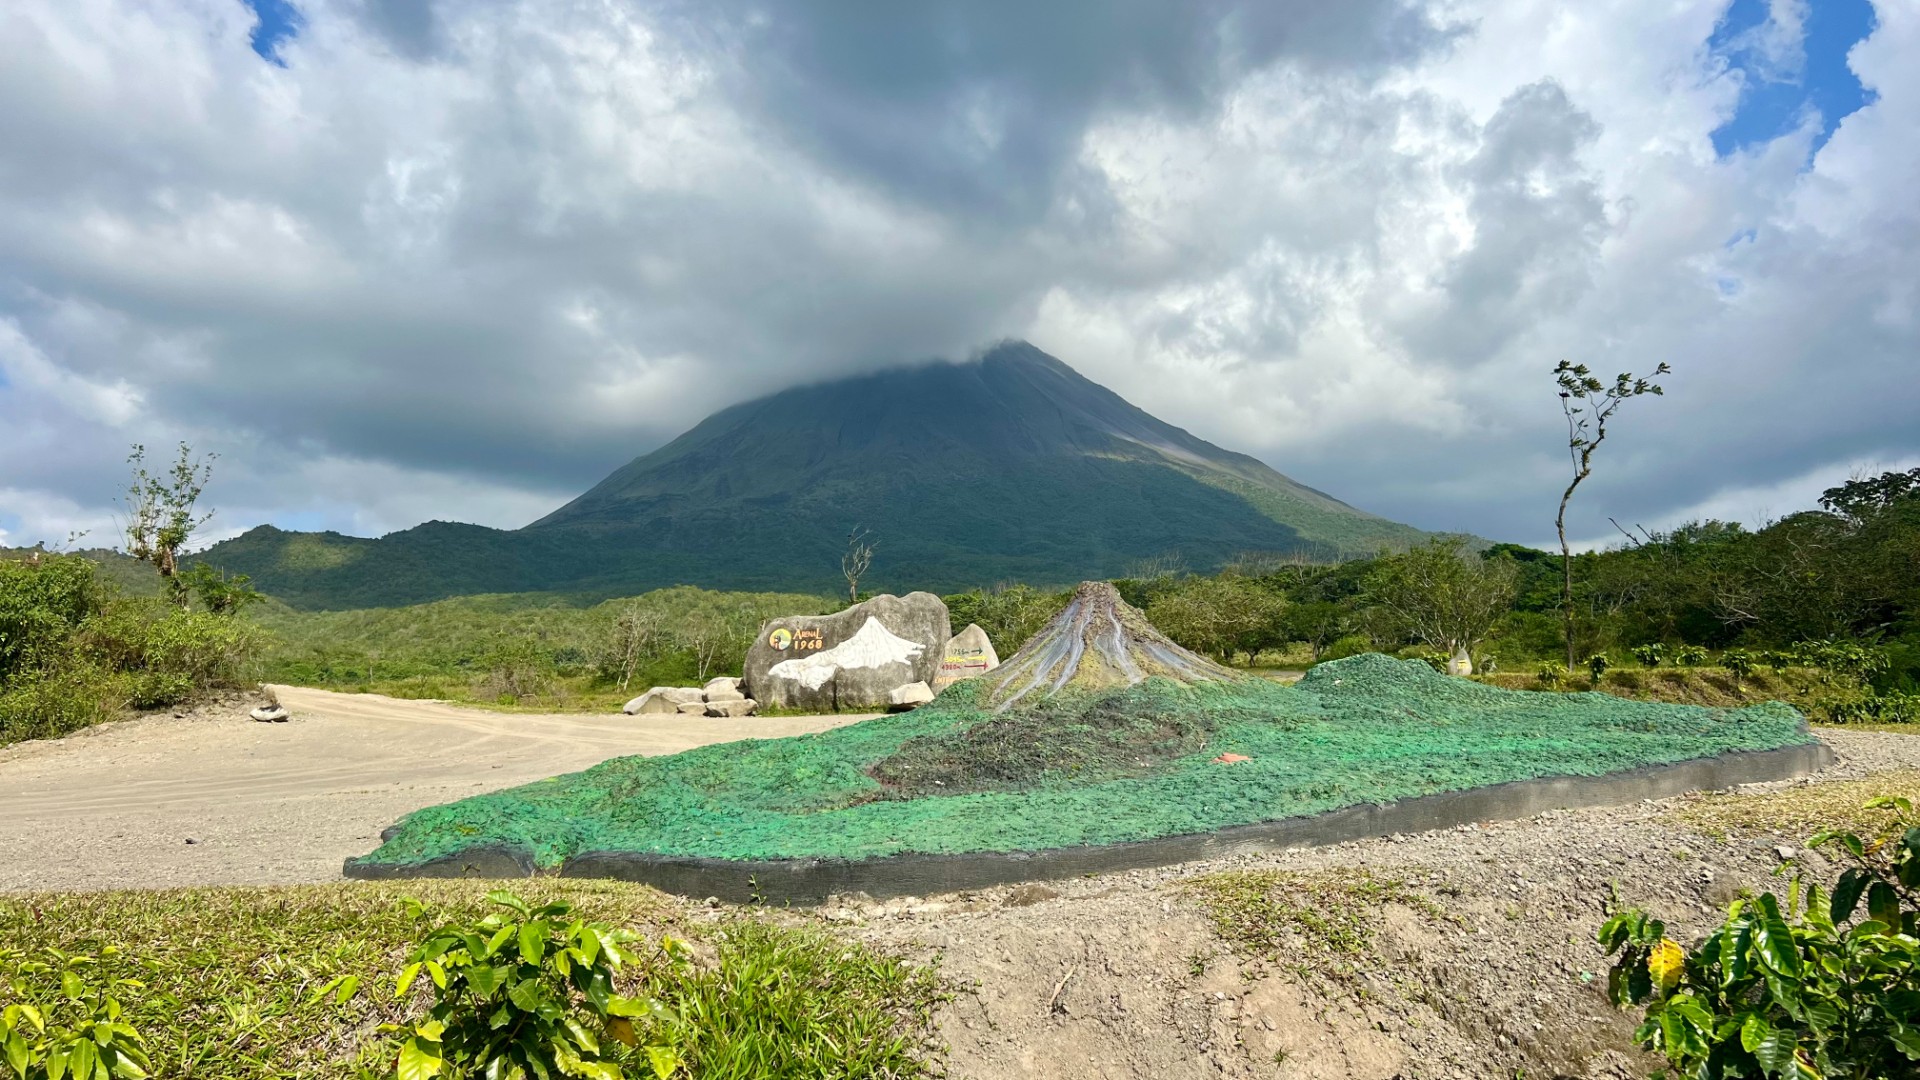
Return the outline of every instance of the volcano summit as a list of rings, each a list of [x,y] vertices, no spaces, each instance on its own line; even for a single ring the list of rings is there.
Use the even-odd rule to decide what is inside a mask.
[[[301,608],[342,608],[418,602],[467,593],[561,590],[617,595],[680,583],[733,589],[834,590],[844,538],[856,524],[870,531],[880,553],[867,584],[879,588],[961,589],[1006,580],[1052,583],[1121,576],[1140,560],[1175,552],[1193,570],[1208,570],[1244,551],[1341,557],[1420,539],[1420,531],[1379,518],[1157,419],[1027,343],[1005,343],[967,364],[934,363],[795,388],[722,410],[659,449],[635,459],[556,511],[518,531],[434,521],[377,539],[260,527],[208,550],[205,560],[252,576],[258,587]]]

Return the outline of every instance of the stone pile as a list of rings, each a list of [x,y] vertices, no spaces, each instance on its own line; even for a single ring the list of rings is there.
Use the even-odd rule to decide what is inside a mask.
[[[733,718],[753,715],[758,703],[741,691],[741,679],[730,677],[718,677],[710,680],[703,687],[655,687],[626,703],[622,711],[628,715],[675,714]]]

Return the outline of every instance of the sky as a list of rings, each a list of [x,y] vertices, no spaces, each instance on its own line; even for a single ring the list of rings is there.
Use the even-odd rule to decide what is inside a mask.
[[[1156,415],[1371,511],[1424,527],[1544,545],[1570,468],[1551,370],[1563,357],[1607,375],[1671,364],[1665,395],[1625,407],[1569,520],[1576,540],[1607,542],[1616,521],[1658,529],[1703,515],[1756,523],[1803,507],[1850,474],[1920,463],[1920,65],[1920,6],[1908,1],[1252,0],[941,0],[894,6],[839,0],[11,0],[0,7],[0,543],[110,542],[130,445],[164,458],[179,441],[216,456],[209,539],[264,523],[373,536],[435,518],[517,528],[723,406],[806,382],[928,359],[962,360],[1000,338],[1026,338]]]

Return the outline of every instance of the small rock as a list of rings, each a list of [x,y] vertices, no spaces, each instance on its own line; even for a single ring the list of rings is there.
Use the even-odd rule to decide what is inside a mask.
[[[1779,860],[1784,861],[1788,861],[1794,858],[1797,853],[1796,849],[1790,846],[1781,845],[1775,847],[1774,852]]]
[[[644,714],[670,714],[678,711],[678,705],[703,701],[703,692],[700,688],[680,687],[656,687],[624,704],[622,712],[629,715]]]
[[[935,696],[929,685],[923,681],[916,681],[896,687],[888,692],[889,703],[893,706],[911,708],[932,701]]]
[[[195,838],[188,837],[184,841],[186,845],[196,845],[200,842]]]
[[[282,706],[276,704],[254,708],[248,715],[256,722],[286,722],[290,716],[289,712]]]

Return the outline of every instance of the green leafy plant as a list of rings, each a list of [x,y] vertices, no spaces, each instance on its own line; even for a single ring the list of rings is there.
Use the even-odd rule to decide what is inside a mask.
[[[1595,653],[1590,655],[1585,659],[1584,664],[1590,674],[1590,685],[1597,687],[1602,677],[1611,666],[1611,660],[1603,653]]]
[[[1732,649],[1723,653],[1721,659],[1722,665],[1732,674],[1736,692],[1740,691],[1744,680],[1752,674],[1756,666],[1756,661],[1752,653],[1739,649]]]
[[[1537,681],[1543,686],[1550,688],[1559,686],[1567,676],[1567,670],[1565,666],[1556,661],[1546,661],[1540,664],[1536,676]]]
[[[1664,645],[1658,642],[1653,642],[1635,646],[1632,650],[1633,656],[1645,667],[1650,669],[1658,667],[1664,656]]]
[[[1706,661],[1708,657],[1708,651],[1703,647],[1696,645],[1684,645],[1675,651],[1675,659],[1679,664],[1691,667],[1698,666]]]
[[[0,986],[12,1000],[0,1008],[0,1058],[17,1080],[142,1080],[151,1068],[143,1036],[123,1019],[123,1004],[113,995],[144,988],[141,982],[104,973],[118,951],[108,947],[97,956],[47,949],[46,960],[9,961],[0,955],[0,970],[11,974]],[[51,984],[58,988],[42,996],[35,989]]]
[[[1849,832],[1824,831],[1809,840],[1810,847],[1831,849],[1846,866],[1829,893],[1798,873],[1784,902],[1769,892],[1733,903],[1722,926],[1691,951],[1666,936],[1664,923],[1636,909],[1617,913],[1599,930],[1600,943],[1619,957],[1611,972],[1609,994],[1621,1006],[1645,1006],[1646,1017],[1635,1037],[1644,1047],[1664,1055],[1682,1077],[1697,1080],[1743,1077],[1844,1078],[1868,1079],[1920,1075],[1920,867],[1920,822],[1906,798],[1879,798],[1867,803],[1867,809],[1891,811],[1895,818],[1884,839],[1868,840]]]
[[[1816,711],[1822,713],[1827,722],[1837,724],[1871,723],[1880,724],[1920,724],[1920,695],[1891,692],[1856,698],[1823,698],[1815,703]]]
[[[510,893],[496,890],[487,897],[504,909],[470,924],[450,923],[432,930],[410,956],[396,983],[396,996],[404,997],[423,974],[431,981],[436,999],[427,1019],[415,1025],[400,1046],[395,1080],[426,1080],[430,1078],[505,1080],[558,1077],[619,1080],[629,1075],[620,1063],[640,1041],[635,1022],[665,1015],[665,1007],[650,997],[626,997],[614,991],[614,976],[636,960],[633,933],[568,917],[570,906],[560,900],[535,908]],[[646,1047],[644,1056],[654,1078],[666,1080],[681,1070],[677,1052],[665,1044]],[[683,947],[668,936],[658,948],[671,957]],[[406,900],[416,917],[426,914],[418,901]]]

